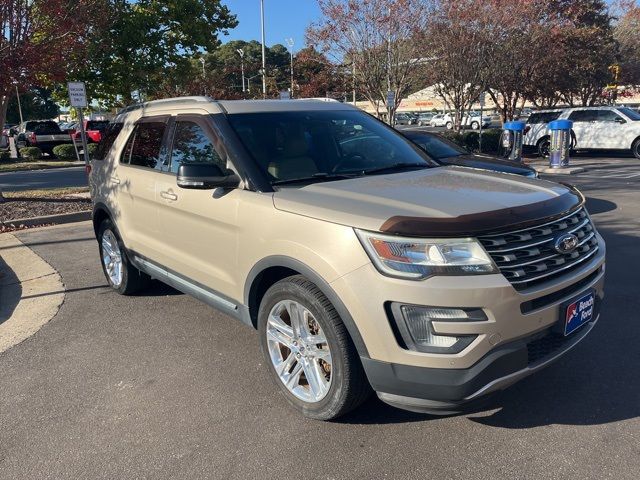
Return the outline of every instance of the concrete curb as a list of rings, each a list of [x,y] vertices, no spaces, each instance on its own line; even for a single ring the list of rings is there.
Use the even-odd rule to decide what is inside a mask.
[[[34,334],[55,316],[63,302],[65,289],[60,276],[51,266],[13,235],[9,233],[0,235],[0,353],[20,343]]]
[[[10,220],[1,222],[0,223],[4,225],[25,226],[29,226],[49,224],[58,224],[71,223],[90,220],[92,216],[92,211],[81,211],[79,212],[73,212],[69,213],[36,217]]]
[[[570,167],[554,168],[550,168],[547,166],[535,166],[534,168],[540,173],[556,175],[567,175],[579,173],[586,171],[586,169],[582,167]]]

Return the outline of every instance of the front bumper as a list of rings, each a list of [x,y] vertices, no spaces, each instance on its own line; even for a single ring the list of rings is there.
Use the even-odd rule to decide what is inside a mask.
[[[372,387],[385,402],[410,410],[449,412],[495,391],[503,389],[549,364],[574,346],[589,333],[597,321],[598,309],[604,297],[605,245],[598,234],[600,250],[583,267],[547,283],[517,292],[502,275],[459,277],[433,277],[421,282],[395,279],[381,276],[372,265],[366,265],[332,282],[332,286],[343,301],[356,323],[368,353],[362,356],[362,362]],[[435,332],[444,335],[477,335],[476,339],[458,354],[439,354],[418,352],[403,346],[386,307],[390,302],[448,308],[482,309],[487,317],[486,321],[460,322],[433,322]],[[596,294],[596,319],[569,336],[558,338],[554,333],[562,314],[562,305],[589,290]],[[540,354],[540,343],[553,346]]]
[[[588,335],[599,319],[599,314],[595,318],[569,337],[560,337],[551,331],[547,331],[503,345],[492,351],[472,367],[467,369],[446,369],[428,368],[394,364],[361,358],[369,381],[381,400],[396,407],[419,412],[439,414],[447,414],[459,412],[465,407],[494,392],[502,390],[549,365],[570,350]]]

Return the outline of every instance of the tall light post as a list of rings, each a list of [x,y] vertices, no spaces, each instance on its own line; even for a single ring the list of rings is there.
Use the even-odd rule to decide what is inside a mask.
[[[201,62],[202,66],[203,86],[204,93],[205,95],[207,94],[205,81],[206,81],[205,62],[206,62],[204,58],[205,57],[200,57],[199,61]]]
[[[241,65],[242,85],[242,91],[245,92],[245,81],[244,64],[243,60],[244,54],[244,50],[240,48],[236,50],[239,55],[241,59]]]
[[[14,84],[16,92],[16,96],[18,107],[20,120],[20,124],[21,124],[25,121],[23,121],[23,116],[21,106],[20,96],[18,88],[18,82],[14,80]]]
[[[265,42],[265,37],[264,14],[264,0],[260,0],[261,16],[261,29],[262,51],[262,87],[263,99],[266,98],[266,65]]]
[[[293,59],[293,48],[294,42],[293,38],[287,38],[285,40],[289,48],[290,52],[290,65],[291,87],[291,92],[290,97],[293,98],[294,96],[294,80]]]

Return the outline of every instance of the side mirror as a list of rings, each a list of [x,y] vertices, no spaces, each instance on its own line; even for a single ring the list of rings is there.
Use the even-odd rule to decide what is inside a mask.
[[[616,117],[615,120],[615,122],[621,124],[625,124],[626,122],[626,120],[620,117]]]
[[[224,172],[217,164],[209,163],[183,163],[178,167],[177,180],[177,185],[182,188],[189,189],[212,189],[220,187],[225,188],[236,188],[240,183],[240,179],[235,173],[230,170]]]

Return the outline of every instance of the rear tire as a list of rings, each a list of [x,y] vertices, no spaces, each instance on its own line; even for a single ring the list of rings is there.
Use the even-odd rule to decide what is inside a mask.
[[[537,151],[539,156],[543,158],[549,158],[550,152],[549,153],[550,147],[550,138],[548,137],[544,137],[538,141],[537,146]]]
[[[132,265],[127,255],[126,250],[117,230],[110,219],[105,219],[100,225],[98,232],[98,239],[100,258],[104,274],[110,286],[120,294],[125,295],[130,295],[140,290],[148,285],[150,278],[147,274],[142,272]]]
[[[446,128],[449,130],[450,130],[454,127],[453,126],[452,122],[447,122],[446,124]]]
[[[269,371],[287,402],[306,417],[319,420],[331,420],[339,417],[358,407],[369,397],[371,390],[356,350],[346,329],[334,307],[317,286],[301,275],[296,275],[277,282],[267,290],[261,302],[258,315],[258,329],[261,347]]]
[[[472,130],[478,130],[479,128],[479,123],[477,122],[472,122],[471,126]]]
[[[635,158],[640,159],[640,138],[636,139],[632,145],[632,146],[631,150]]]

